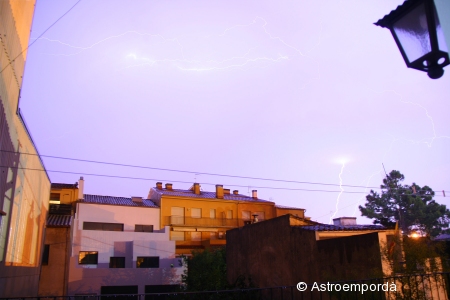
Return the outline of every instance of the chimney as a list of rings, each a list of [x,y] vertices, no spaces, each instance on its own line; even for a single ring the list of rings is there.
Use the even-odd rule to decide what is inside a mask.
[[[235,195],[238,195],[239,193],[239,191],[237,190],[233,190],[233,194]]]
[[[216,185],[216,198],[221,199],[223,199],[224,195],[223,185]]]
[[[166,183],[165,186],[166,190],[172,191],[173,190],[172,185],[171,183]]]
[[[198,183],[194,183],[194,187],[193,191],[194,189],[194,194],[199,195],[200,195],[200,184]]]
[[[257,190],[252,190],[252,198],[254,199],[258,199],[257,194]]]
[[[230,189],[225,189],[223,190],[225,195],[229,195],[230,193]]]
[[[158,190],[162,190],[162,182],[157,182],[156,185],[156,187]]]
[[[142,197],[132,197],[132,201],[136,203],[142,203],[143,201]]]
[[[84,199],[84,181],[83,177],[80,177],[79,181],[78,182],[78,199]]]
[[[333,219],[333,225],[338,226],[352,226],[357,225],[356,221],[356,217],[339,217],[341,218],[337,218]]]

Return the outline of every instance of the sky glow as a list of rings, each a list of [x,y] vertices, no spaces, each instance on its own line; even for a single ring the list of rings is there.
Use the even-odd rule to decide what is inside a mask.
[[[424,72],[407,69],[389,32],[372,24],[404,1],[371,0],[367,1],[173,1],[169,2],[84,0],[54,26],[29,49],[20,106],[41,154],[159,168],[192,171],[187,173],[99,164],[43,157],[47,169],[73,172],[78,174],[49,173],[52,182],[72,183],[85,176],[85,193],[116,196],[146,196],[157,180],[174,183],[174,188],[188,189],[196,179],[204,190],[214,190],[215,183],[247,195],[256,188],[261,199],[271,199],[281,205],[305,208],[311,219],[327,223],[334,217],[357,216],[359,223],[371,223],[360,216],[357,206],[363,204],[371,187],[379,187],[384,176],[383,162],[388,173],[395,168],[405,175],[405,184],[428,185],[437,192],[436,202],[448,205],[450,197],[443,197],[442,190],[450,191],[450,117],[450,67],[441,79],[431,81]],[[77,1],[37,0],[31,42]],[[252,179],[247,177],[330,184],[324,185]],[[85,174],[102,174],[150,180],[103,177]],[[241,177],[214,176],[201,173],[229,174]]]

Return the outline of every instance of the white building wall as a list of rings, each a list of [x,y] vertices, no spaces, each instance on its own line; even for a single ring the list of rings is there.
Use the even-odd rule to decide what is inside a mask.
[[[115,286],[138,285],[138,293],[145,293],[145,285],[159,285],[180,284],[184,268],[180,266],[179,259],[175,257],[175,241],[170,241],[169,232],[169,226],[159,230],[159,208],[133,207],[78,203],[73,228],[73,239],[69,270],[68,295],[85,294],[100,294],[101,286]],[[108,231],[82,230],[84,221],[89,222],[124,223],[124,231]],[[79,251],[98,251],[98,265],[82,265],[78,264]],[[136,268],[136,261],[138,256],[159,256],[159,268]],[[125,268],[108,268],[111,256],[120,256],[125,257]],[[154,233],[144,232],[134,232],[134,224],[154,225]]]

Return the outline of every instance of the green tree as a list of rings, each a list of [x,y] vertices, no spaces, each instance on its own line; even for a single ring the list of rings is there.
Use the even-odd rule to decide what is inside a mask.
[[[226,269],[226,251],[224,247],[212,250],[206,249],[203,251],[194,251],[191,257],[184,258],[184,262],[187,266],[187,268],[182,276],[182,281],[187,291],[207,291],[224,290],[228,288]]]
[[[405,176],[396,170],[392,170],[383,181],[381,188],[381,194],[372,190],[366,197],[367,202],[365,206],[359,206],[362,215],[375,220],[373,224],[379,224],[387,226],[393,226],[397,221],[403,234],[407,235],[414,231],[418,231],[427,236],[434,237],[444,232],[448,231],[450,220],[450,211],[443,205],[436,203],[433,199],[435,193],[430,187],[426,186],[421,187],[414,183],[411,185],[402,185]]]

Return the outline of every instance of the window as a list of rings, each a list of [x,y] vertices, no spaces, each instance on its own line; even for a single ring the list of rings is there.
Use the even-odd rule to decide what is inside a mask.
[[[256,214],[259,221],[265,220],[265,216],[264,212],[255,212],[252,214]]]
[[[191,217],[194,218],[201,218],[201,208],[192,208],[191,211]]]
[[[250,211],[242,211],[242,219],[245,220],[250,220],[251,216],[251,215]]]
[[[210,209],[210,217],[211,219],[215,219],[216,217],[216,209]]]
[[[53,204],[60,204],[60,193],[51,193],[50,196],[50,203]]]
[[[50,196],[50,200],[53,201],[60,201],[60,193],[51,193]]]
[[[97,264],[98,262],[98,252],[96,251],[80,251],[79,254],[79,264]]]
[[[184,224],[184,207],[171,207],[171,224]]]
[[[226,214],[226,218],[228,219],[232,219],[233,218],[233,214],[232,210],[227,210]]]
[[[217,233],[215,232],[210,232],[210,240],[216,240],[217,238]]]
[[[136,224],[135,227],[135,232],[153,232],[153,225],[142,225]]]
[[[50,245],[46,244],[45,246],[44,244],[44,249],[42,259],[42,265],[48,265],[49,259],[49,249]]]
[[[194,241],[201,241],[201,232],[191,232],[191,240]]]
[[[184,239],[184,232],[172,231],[170,233],[170,240],[175,241],[184,241],[185,237]]]
[[[137,257],[136,266],[138,268],[159,268],[159,257]]]
[[[83,230],[91,230],[110,231],[123,231],[123,224],[115,223],[108,223],[90,222],[83,222]]]
[[[109,269],[110,268],[125,268],[125,257],[110,257]]]
[[[224,239],[225,235],[224,232],[218,232],[218,235],[219,239]]]

